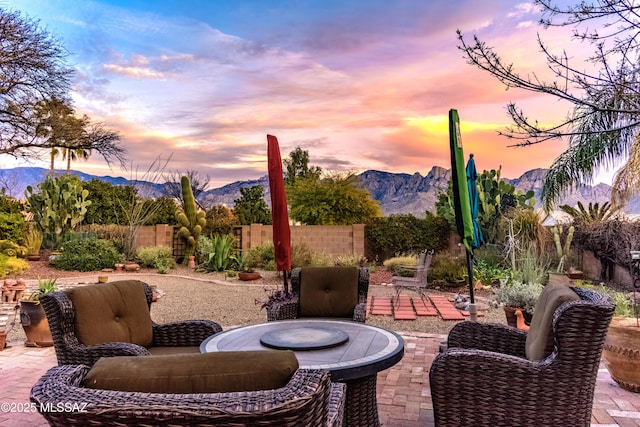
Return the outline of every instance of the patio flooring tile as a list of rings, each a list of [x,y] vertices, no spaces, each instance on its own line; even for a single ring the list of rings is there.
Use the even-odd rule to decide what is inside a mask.
[[[384,427],[401,427],[434,426],[433,413],[428,377],[430,365],[438,352],[440,343],[445,337],[440,335],[411,332],[401,334],[405,341],[405,353],[403,359],[396,365],[378,374],[377,383],[377,394],[380,421]],[[20,404],[29,403],[30,388],[45,371],[56,364],[55,354],[53,348],[27,348],[20,342],[12,342],[10,347],[0,352],[0,403]],[[640,426],[640,393],[633,393],[620,388],[610,377],[607,371],[602,364],[597,377],[591,427],[613,427]],[[15,427],[43,427],[48,424],[39,413],[23,412],[0,412],[0,425]]]

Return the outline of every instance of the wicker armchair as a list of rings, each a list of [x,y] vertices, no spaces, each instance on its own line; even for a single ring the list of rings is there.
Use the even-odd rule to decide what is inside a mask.
[[[199,352],[199,344],[210,336],[222,330],[218,323],[208,320],[192,320],[162,324],[156,324],[150,321],[150,310],[152,299],[152,291],[148,284],[135,280],[130,281],[119,281],[83,287],[87,290],[97,291],[99,297],[92,300],[92,306],[84,309],[101,311],[110,318],[95,321],[97,327],[103,331],[113,325],[122,329],[125,321],[120,319],[120,307],[125,306],[130,310],[136,310],[140,313],[133,313],[138,317],[132,322],[136,328],[140,318],[151,323],[151,331],[149,335],[149,345],[144,346],[132,343],[120,334],[119,338],[96,343],[88,344],[78,335],[76,309],[67,290],[45,294],[40,299],[48,320],[59,365],[75,365],[82,364],[91,366],[101,357],[163,354],[181,352]],[[121,295],[121,301],[114,302],[114,298],[102,298],[102,293],[122,285],[135,289],[140,286],[145,294],[135,301]],[[117,289],[114,294],[120,294]]]
[[[113,426],[117,425],[136,426],[214,425],[221,426],[257,425],[264,426],[342,426],[344,417],[345,383],[331,383],[328,371],[298,369],[285,387],[272,390],[227,393],[171,394],[126,392],[85,388],[82,383],[90,368],[81,364],[52,367],[31,389],[31,398],[51,426]],[[76,404],[76,409],[68,406]]]
[[[507,326],[472,322],[459,323],[451,330],[448,340],[448,349],[434,359],[430,372],[430,385],[436,426],[590,426],[595,384],[606,333],[615,308],[609,299],[594,291],[571,287],[579,299],[563,303],[551,313],[552,329],[551,354],[538,361],[526,358],[525,345],[528,332]],[[537,305],[532,328],[539,310]]]
[[[301,289],[304,285],[303,276],[312,272],[326,272],[337,277],[345,274],[349,274],[349,270],[355,269],[355,267],[314,267],[310,268],[297,268],[292,270],[291,281],[291,288],[292,296],[290,300],[282,302],[275,302],[267,307],[267,317],[268,321],[294,319],[302,317],[309,317],[302,312],[300,301]],[[352,285],[357,286],[357,294],[353,308],[349,308],[349,313],[348,317],[354,321],[365,322],[366,314],[366,305],[369,283],[369,268],[360,266],[357,270],[357,277],[353,279],[358,281]],[[330,283],[333,289],[339,288],[344,284],[337,282]],[[324,314],[314,317],[343,317]],[[330,300],[326,300],[327,305],[331,305]],[[331,294],[328,288],[326,294]]]

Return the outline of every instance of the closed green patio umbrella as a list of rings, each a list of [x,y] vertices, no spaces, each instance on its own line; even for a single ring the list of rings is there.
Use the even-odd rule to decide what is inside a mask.
[[[466,256],[468,275],[468,280],[470,299],[469,311],[471,320],[477,320],[477,312],[475,301],[473,279],[473,262],[474,228],[471,202],[469,192],[469,184],[467,178],[467,172],[464,165],[464,156],[462,144],[462,138],[460,130],[460,123],[457,110],[451,109],[449,112],[449,126],[450,148],[452,171],[452,181],[454,208],[456,225],[457,231],[461,238],[466,250]],[[476,164],[472,163],[474,171]]]

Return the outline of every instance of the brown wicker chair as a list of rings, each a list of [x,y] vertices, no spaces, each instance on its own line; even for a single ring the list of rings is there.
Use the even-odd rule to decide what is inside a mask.
[[[151,323],[152,344],[148,346],[144,346],[127,342],[122,339],[108,340],[113,342],[93,343],[87,346],[77,334],[76,309],[66,290],[47,294],[40,298],[48,320],[59,365],[74,365],[83,364],[91,367],[101,357],[161,354],[181,352],[199,352],[199,344],[208,337],[222,330],[218,323],[208,320],[192,320],[162,324],[156,324],[150,321],[150,309],[152,301],[152,290],[146,283],[136,281],[119,281],[96,285],[88,285],[100,289],[106,289],[124,284],[143,288],[144,295],[135,307],[142,311],[138,314]],[[133,301],[123,299],[122,304],[132,307]],[[96,300],[91,302],[97,307],[106,301]],[[113,316],[117,322],[119,313],[114,312]]]
[[[579,299],[561,304],[552,314],[553,349],[550,355],[538,361],[526,359],[525,344],[527,332],[503,325],[468,322],[458,323],[449,334],[448,349],[434,359],[430,372],[430,385],[436,426],[590,426],[595,384],[606,333],[615,308],[609,299],[594,291],[581,288],[571,288],[578,295]],[[536,306],[532,327],[538,310]]]
[[[342,426],[344,417],[345,384],[330,382],[328,371],[299,369],[285,387],[272,390],[226,393],[178,394],[145,393],[90,389],[81,386],[89,368],[81,364],[52,367],[31,389],[31,401],[35,403],[50,425],[63,427],[74,426],[177,426],[239,426],[243,425],[278,426]]]
[[[303,279],[305,271],[331,271],[331,274],[338,276],[349,273],[354,267],[313,267],[309,268],[296,268],[292,270],[291,281],[291,287],[292,297],[290,301],[281,302],[277,302],[267,306],[267,317],[268,321],[284,320],[305,317],[301,312],[300,301],[300,295],[301,287],[304,286]],[[369,269],[366,267],[359,267],[357,273],[357,300],[353,309],[353,314],[349,313],[349,317],[354,321],[365,322],[366,316],[366,305],[369,283]],[[329,314],[323,315],[315,317],[336,317]],[[333,285],[335,290],[335,283]]]

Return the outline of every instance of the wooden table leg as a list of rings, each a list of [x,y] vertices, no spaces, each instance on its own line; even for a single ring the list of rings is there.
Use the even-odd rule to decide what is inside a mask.
[[[380,426],[378,415],[376,392],[376,388],[377,374],[362,378],[345,382],[347,386],[345,415],[347,427],[376,427]]]

